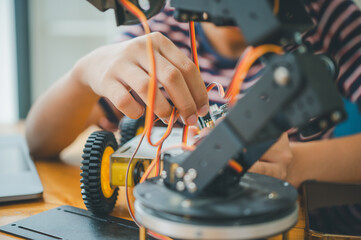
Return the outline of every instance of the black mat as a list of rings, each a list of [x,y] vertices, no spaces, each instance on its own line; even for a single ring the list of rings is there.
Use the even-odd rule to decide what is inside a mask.
[[[139,232],[138,228],[134,222],[110,216],[96,216],[90,212],[85,210],[69,206],[61,206],[10,224],[6,225],[0,227],[0,231],[1,231],[28,239],[45,240],[63,239],[70,240],[86,239],[89,240],[104,239],[111,240],[115,239],[120,240],[139,240]]]

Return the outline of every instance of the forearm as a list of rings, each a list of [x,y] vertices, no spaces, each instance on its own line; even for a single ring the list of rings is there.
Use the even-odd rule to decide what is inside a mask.
[[[63,149],[71,143],[89,124],[89,117],[99,98],[91,89],[80,81],[79,67],[75,67],[57,82],[43,95],[34,103],[26,121],[26,136],[31,153],[37,156],[46,157],[57,155]]]
[[[323,181],[346,182],[352,182],[361,181],[361,134],[329,140],[309,142],[305,143],[291,143],[291,147],[293,155],[293,160],[289,167],[288,174],[288,181],[292,183],[293,185],[298,186],[305,180],[312,179]]]

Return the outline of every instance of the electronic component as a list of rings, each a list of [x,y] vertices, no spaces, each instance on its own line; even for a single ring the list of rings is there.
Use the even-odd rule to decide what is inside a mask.
[[[213,104],[215,105],[211,105],[210,108],[209,112],[206,116],[202,117],[199,117],[198,121],[200,129],[207,128],[211,128],[215,127],[215,124],[217,120],[225,116],[226,116],[228,109],[228,104],[225,104],[219,107],[217,104]]]

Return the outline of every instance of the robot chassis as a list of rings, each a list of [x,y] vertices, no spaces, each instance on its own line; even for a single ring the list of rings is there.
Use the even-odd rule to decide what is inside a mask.
[[[329,57],[315,54],[301,43],[301,34],[312,27],[312,22],[299,0],[280,0],[278,15],[273,14],[273,0],[248,1],[232,0],[172,0],[171,4],[175,9],[174,17],[180,22],[195,21],[206,21],[221,25],[230,25],[240,27],[249,45],[273,44],[299,44],[298,50],[279,56],[267,56],[262,59],[266,64],[263,76],[228,112],[221,123],[201,142],[193,152],[174,152],[163,155],[163,170],[161,176],[150,179],[138,185],[141,176],[155,154],[155,150],[148,146],[141,148],[135,157],[135,162],[131,167],[127,186],[136,186],[134,190],[136,219],[145,227],[158,233],[178,239],[259,239],[279,234],[289,230],[298,220],[297,190],[288,183],[274,178],[257,174],[247,173],[248,169],[270,148],[283,132],[293,127],[298,127],[303,135],[311,135],[328,129],[346,118],[342,102],[333,80],[337,77],[337,66]],[[101,131],[93,133],[88,139],[84,149],[81,186],[84,201],[88,209],[97,214],[106,214],[111,212],[116,202],[119,186],[125,186],[125,174],[130,156],[139,137],[135,137],[142,127],[142,121],[125,119],[121,123],[122,140],[119,149],[113,133]],[[137,19],[116,0],[87,0],[101,11],[114,9],[118,25],[138,23]],[[130,0],[142,9],[148,18],[158,14],[165,4],[164,0],[147,0],[148,8],[144,10],[144,1]],[[241,175],[226,165],[230,159],[236,160],[244,169]],[[200,125],[206,126],[215,116],[211,114],[206,118],[200,119]],[[155,134],[161,134],[162,129],[156,129]],[[180,134],[176,131],[171,139]],[[170,146],[173,140],[169,140]]]

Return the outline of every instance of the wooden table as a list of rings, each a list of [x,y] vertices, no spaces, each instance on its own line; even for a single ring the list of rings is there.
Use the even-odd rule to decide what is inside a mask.
[[[80,169],[79,165],[80,161],[82,146],[91,129],[78,138],[72,146],[62,155],[61,159],[47,160],[35,159],[35,164],[44,188],[43,198],[39,200],[14,203],[0,204],[0,226],[14,222],[44,211],[63,205],[68,205],[86,209],[81,196],[80,183]],[[304,239],[304,215],[301,208],[299,216],[299,220],[295,227],[290,230],[289,239],[294,240],[299,240]],[[112,215],[117,217],[121,217],[129,219],[129,215],[126,209],[124,194],[124,189],[120,189],[120,196],[118,199],[117,205]],[[0,126],[0,133],[18,132],[23,133],[23,123],[14,127]],[[0,240],[21,239],[0,232]],[[278,239],[282,239],[281,236],[270,238],[273,240]]]

